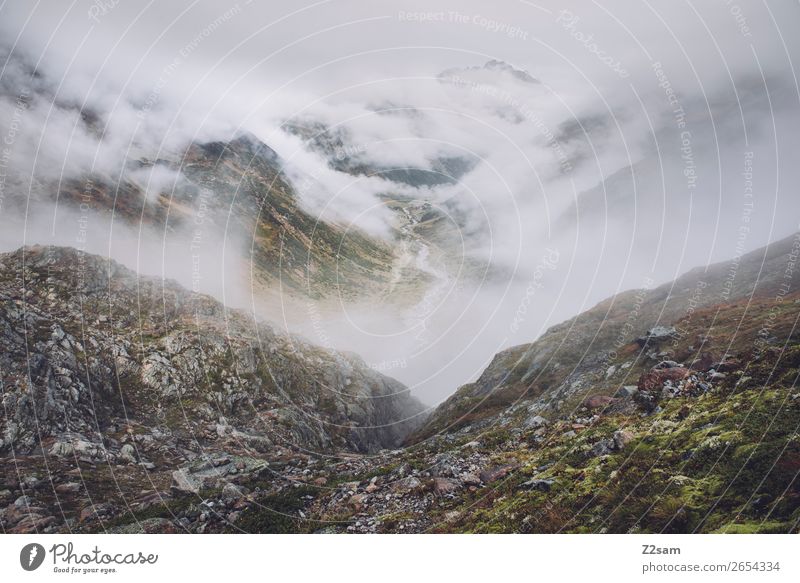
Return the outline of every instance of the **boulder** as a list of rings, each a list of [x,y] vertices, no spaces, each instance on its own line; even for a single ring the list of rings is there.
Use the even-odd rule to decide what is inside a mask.
[[[644,336],[636,339],[636,342],[642,346],[649,343],[657,343],[673,339],[678,337],[678,332],[674,327],[660,326],[661,325],[650,328]]]
[[[685,367],[676,367],[674,368],[669,368],[653,370],[642,375],[639,379],[637,387],[640,392],[647,391],[660,390],[666,381],[676,382],[686,378],[693,372]]]
[[[535,415],[525,420],[522,426],[526,429],[535,429],[549,425],[549,420],[539,415]]]
[[[653,366],[652,370],[668,369],[677,368],[681,367],[682,365],[675,361],[671,360],[664,360]]]
[[[488,484],[503,478],[505,478],[514,467],[510,465],[503,466],[496,466],[481,471],[479,475],[482,482]]]
[[[181,469],[172,472],[172,478],[171,489],[182,492],[197,494],[200,489],[200,484],[185,467]]]
[[[433,479],[433,491],[438,495],[446,495],[454,493],[460,489],[461,485],[458,481],[451,479],[438,477]]]
[[[550,491],[552,486],[556,481],[552,479],[541,479],[533,478],[521,484],[521,487],[526,489],[539,491],[546,492]]]
[[[604,408],[613,402],[614,398],[604,395],[591,395],[584,400],[582,404],[586,408],[591,410]]]
[[[636,436],[630,431],[625,429],[614,432],[612,439],[614,445],[614,449],[619,451],[625,448]]]
[[[120,458],[124,461],[130,463],[136,463],[136,455],[135,448],[130,444],[124,444],[120,450]]]
[[[638,391],[638,387],[635,385],[627,385],[622,387],[615,393],[615,397],[620,398],[628,398],[633,396]]]

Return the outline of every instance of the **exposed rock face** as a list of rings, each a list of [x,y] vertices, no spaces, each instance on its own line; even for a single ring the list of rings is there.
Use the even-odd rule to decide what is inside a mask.
[[[58,438],[49,449],[52,455],[98,457],[109,455],[129,463],[137,461],[132,445],[110,453],[98,437],[130,421],[211,443],[234,439],[263,450],[276,442],[314,449],[346,449],[363,452],[397,446],[420,419],[421,406],[400,383],[369,369],[359,357],[318,348],[300,339],[277,333],[265,323],[255,323],[243,313],[229,310],[211,298],[190,293],[174,283],[139,276],[113,262],[65,248],[31,247],[0,256],[0,359],[4,415],[0,420],[0,453],[32,454],[52,438]]]
[[[419,441],[441,431],[453,431],[470,424],[496,422],[496,416],[519,401],[547,416],[568,412],[580,405],[587,396],[602,392],[612,396],[625,385],[635,385],[642,367],[648,369],[660,363],[668,372],[677,361],[694,370],[703,370],[726,355],[725,339],[729,334],[741,345],[752,344],[759,333],[762,347],[774,343],[778,329],[767,312],[790,292],[800,289],[800,270],[794,268],[800,243],[799,233],[740,257],[734,269],[726,262],[694,269],[676,280],[653,289],[627,291],[605,300],[593,308],[549,330],[535,342],[510,348],[497,354],[476,382],[463,386],[431,415],[428,423],[411,441]],[[742,302],[754,300],[770,304],[763,313],[756,313],[759,305],[756,301],[746,317],[752,321],[745,327],[721,331],[719,340],[702,327],[715,321],[711,312],[717,306],[734,309]],[[782,326],[788,331],[791,326],[784,322]]]

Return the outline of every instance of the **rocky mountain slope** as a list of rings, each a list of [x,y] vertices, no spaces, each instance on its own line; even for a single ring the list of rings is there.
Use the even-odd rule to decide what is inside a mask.
[[[398,449],[336,455],[290,447],[273,436],[263,452],[254,452],[261,427],[227,428],[245,422],[233,412],[223,419],[182,417],[183,423],[204,435],[197,442],[169,421],[164,430],[115,418],[103,433],[103,449],[87,440],[45,439],[42,453],[4,458],[6,483],[1,485],[3,529],[15,531],[218,532],[797,532],[800,527],[800,393],[797,384],[800,373],[800,293],[797,280],[800,234],[728,263],[695,270],[666,286],[620,294],[550,331],[536,342],[501,353],[478,382],[463,387]],[[329,432],[310,441],[364,450],[361,434]],[[30,285],[25,294],[33,304],[49,297]],[[12,408],[22,391],[5,389]],[[170,380],[160,379],[157,386],[169,393]],[[54,343],[49,328],[39,342]],[[121,320],[123,313],[110,314],[111,321]]]
[[[756,332],[764,334],[763,342],[770,342],[778,332],[773,310],[763,313],[755,309],[755,299],[773,301],[777,309],[792,305],[775,299],[797,291],[800,286],[800,271],[795,268],[800,240],[796,234],[731,261],[694,269],[676,280],[652,289],[631,290],[617,295],[565,322],[551,328],[535,342],[510,348],[498,354],[476,382],[462,387],[437,410],[417,436],[417,441],[441,431],[489,419],[520,400],[532,400],[531,407],[544,414],[558,414],[576,408],[588,394],[612,395],[621,386],[634,383],[646,366],[669,357],[703,366],[721,360],[726,353],[752,341]],[[715,315],[725,307],[740,304],[745,308],[735,326],[720,328]],[[682,341],[687,341],[685,350],[677,352],[675,348]],[[702,328],[696,335],[690,336],[688,329]],[[701,330],[704,325],[711,327],[707,332]]]
[[[92,210],[106,215],[111,214],[131,225],[162,233],[197,229],[201,224],[204,237],[225,237],[242,248],[238,251],[250,266],[254,285],[263,289],[280,287],[283,293],[317,299],[329,296],[347,298],[367,296],[384,285],[390,276],[394,256],[390,245],[359,230],[319,220],[303,207],[294,186],[284,173],[283,162],[271,148],[250,134],[243,134],[233,140],[190,144],[184,152],[153,159],[142,158],[121,177],[94,175],[62,182],[58,195],[59,203],[77,208],[88,201]]]
[[[4,476],[0,491],[3,501],[17,489],[16,502],[3,516],[4,529],[35,530],[73,523],[81,509],[53,496],[79,493],[99,503],[119,473],[142,480],[134,490],[118,487],[120,495],[129,496],[154,483],[195,491],[203,481],[180,472],[185,465],[208,463],[209,458],[236,451],[238,464],[263,471],[273,459],[305,452],[369,452],[397,446],[420,422],[423,409],[403,385],[368,368],[358,356],[330,351],[280,333],[240,312],[228,310],[209,297],[192,293],[169,281],[142,277],[117,264],[70,248],[28,247],[0,256],[0,331],[3,415],[0,419],[0,451]],[[32,501],[44,489],[47,513]]]

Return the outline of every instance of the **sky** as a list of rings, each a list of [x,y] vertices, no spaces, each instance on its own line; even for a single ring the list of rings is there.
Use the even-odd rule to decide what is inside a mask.
[[[0,7],[0,136],[4,141],[0,243],[5,251],[26,243],[60,241],[56,223],[74,220],[67,209],[19,217],[14,209],[44,183],[97,171],[119,176],[129,160],[162,155],[193,141],[227,139],[247,130],[279,152],[296,183],[313,174],[315,188],[301,189],[302,205],[321,219],[354,226],[380,238],[391,238],[392,215],[376,198],[388,188],[381,178],[359,180],[330,168],[306,143],[283,130],[285,121],[312,120],[347,132],[353,156],[376,167],[426,167],[440,157],[464,156],[476,165],[454,185],[409,192],[457,214],[471,255],[507,275],[465,284],[450,274],[436,308],[423,319],[431,336],[420,347],[418,330],[408,328],[408,316],[370,313],[371,322],[353,321],[354,306],[345,306],[323,323],[335,346],[358,351],[371,363],[403,362],[387,372],[410,385],[426,402],[435,403],[477,376],[498,349],[533,340],[551,326],[618,292],[642,286],[644,281],[666,282],[693,267],[731,258],[798,230],[800,220],[796,156],[800,126],[800,95],[794,64],[800,52],[794,28],[800,17],[800,4],[794,1],[636,2],[421,1],[221,2],[5,1]],[[161,264],[142,265],[141,257],[176,243],[109,226],[95,226],[91,247],[144,270],[189,281],[181,252],[161,253]],[[231,304],[251,305],[234,272],[239,268],[222,239],[216,259],[222,278],[204,289]],[[79,124],[77,110],[87,106],[102,119],[101,136]],[[290,314],[284,325],[313,336],[320,323]],[[176,179],[171,175],[132,176],[154,191]],[[509,64],[519,75],[483,67],[494,59]],[[35,95],[22,110],[18,98],[25,87]],[[394,107],[394,116],[377,110]]]

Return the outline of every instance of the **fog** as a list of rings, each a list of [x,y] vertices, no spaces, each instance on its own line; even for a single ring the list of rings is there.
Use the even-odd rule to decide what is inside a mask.
[[[188,248],[191,233],[126,222],[93,211],[87,250],[112,257],[141,272],[176,279],[323,345],[359,352],[373,367],[408,384],[426,403],[435,404],[478,375],[499,349],[533,340],[551,326],[622,290],[670,281],[692,267],[726,259],[797,231],[800,211],[796,157],[800,127],[800,96],[793,63],[800,53],[791,25],[800,19],[800,6],[793,2],[647,3],[595,2],[371,2],[338,1],[253,3],[173,2],[6,2],[0,10],[0,133],[3,141],[0,213],[3,251],[33,243],[74,244],[81,212],[51,197],[53,185],[94,174],[137,185],[149,200],[182,184],[180,171],[137,168],[139,159],[174,158],[188,143],[230,139],[247,130],[278,152],[304,208],[321,220],[360,230],[398,249],[398,216],[384,204],[384,195],[430,202],[458,228],[459,244],[445,249],[415,247],[408,261],[430,276],[431,286],[413,302],[390,291],[382,301],[307,301],[253,285],[245,259],[250,234],[209,228],[204,239],[202,284],[198,285]],[[386,175],[356,176],[336,169],[336,156],[370,168],[435,168],[440,159],[466,159],[470,169],[445,184],[414,186],[391,181]],[[347,137],[344,149],[325,155],[287,128],[290,123],[319,123],[324,135]]]

